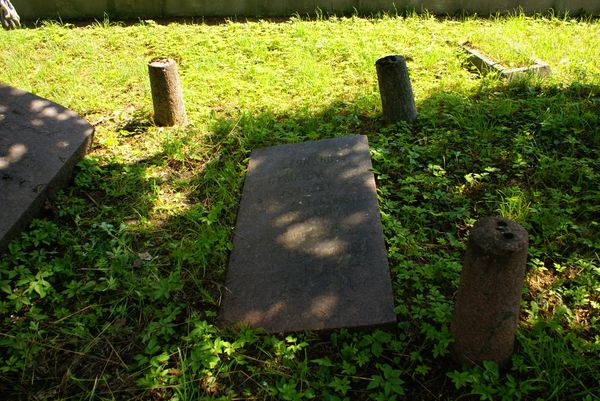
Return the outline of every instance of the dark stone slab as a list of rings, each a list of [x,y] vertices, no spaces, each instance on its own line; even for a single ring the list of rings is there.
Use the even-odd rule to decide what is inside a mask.
[[[252,153],[242,196],[226,284],[227,290],[223,301],[220,318],[227,325],[248,325],[262,328],[269,332],[285,332],[379,325],[395,322],[393,296],[367,139],[364,135],[339,138],[259,149]]]
[[[26,227],[42,206],[45,199],[68,182],[75,164],[82,158],[91,142],[94,128],[75,113],[57,104],[24,91],[0,84],[0,253],[4,251],[9,242],[18,232]]]

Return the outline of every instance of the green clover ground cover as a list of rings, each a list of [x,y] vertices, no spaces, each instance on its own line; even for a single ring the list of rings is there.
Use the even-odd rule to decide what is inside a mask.
[[[385,17],[377,18],[324,18],[278,22],[228,22],[213,25],[143,22],[129,27],[106,23],[83,27],[46,23],[34,28],[0,33],[0,80],[73,108],[97,127],[93,149],[77,169],[74,184],[46,205],[42,214],[0,260],[0,392],[4,399],[42,400],[79,399],[195,400],[199,399],[360,400],[455,400],[599,400],[600,396],[600,70],[597,60],[600,35],[599,21],[517,16],[491,19],[437,20],[427,16]],[[361,133],[369,136],[396,302],[397,328],[270,336],[249,330],[223,331],[215,325],[239,198],[249,153],[257,147],[338,136]],[[519,221],[530,233],[530,251],[515,353],[510,369],[501,372],[492,362],[478,367],[461,367],[451,363],[449,324],[468,232],[475,221],[485,215],[503,215]],[[374,65],[378,57],[399,53],[407,57],[420,117],[414,125],[383,126]],[[178,60],[191,125],[184,128],[157,128],[152,123],[146,63],[155,56],[169,56]],[[471,72],[455,43],[467,39],[495,57],[519,64],[523,58],[538,57],[551,64],[554,76],[542,80],[530,77],[511,83]]]

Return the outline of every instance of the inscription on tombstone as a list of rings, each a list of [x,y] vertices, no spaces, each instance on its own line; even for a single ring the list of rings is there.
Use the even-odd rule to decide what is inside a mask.
[[[262,328],[269,332],[285,332],[379,325],[395,322],[393,296],[367,139],[364,135],[338,138],[259,149],[252,153],[243,191],[226,281],[227,292],[223,301],[220,318],[227,325],[248,325]]]

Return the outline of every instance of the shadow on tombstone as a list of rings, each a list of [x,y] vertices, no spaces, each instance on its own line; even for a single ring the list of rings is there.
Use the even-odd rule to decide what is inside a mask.
[[[80,161],[91,146],[94,128],[76,113],[54,102],[0,83],[0,254],[6,250],[8,243],[20,233],[37,216],[46,200],[70,182],[76,164]]]
[[[392,291],[367,140],[366,136],[346,136],[338,138],[265,148],[253,151],[238,214],[234,244],[228,269],[227,291],[221,312],[222,322],[227,325],[245,324],[272,332],[284,332],[384,325],[395,322]]]

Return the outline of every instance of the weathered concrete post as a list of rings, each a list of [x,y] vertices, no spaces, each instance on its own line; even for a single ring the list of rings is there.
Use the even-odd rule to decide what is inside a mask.
[[[508,219],[497,217],[486,217],[476,223],[472,230],[469,244],[465,257],[451,326],[451,330],[454,340],[452,355],[455,361],[462,362],[479,363],[486,360],[496,361],[501,367],[509,362],[513,352],[518,318],[522,287],[524,281],[528,247],[528,232],[518,224]]]
[[[154,120],[157,125],[162,126],[184,125],[187,124],[187,117],[177,65],[174,59],[159,59],[151,60],[148,66],[154,110]]]
[[[417,117],[417,112],[415,104],[414,97],[405,58],[400,55],[392,55],[377,60],[376,65],[379,87],[382,103],[384,119],[386,123],[395,123],[401,121],[414,121]]]

